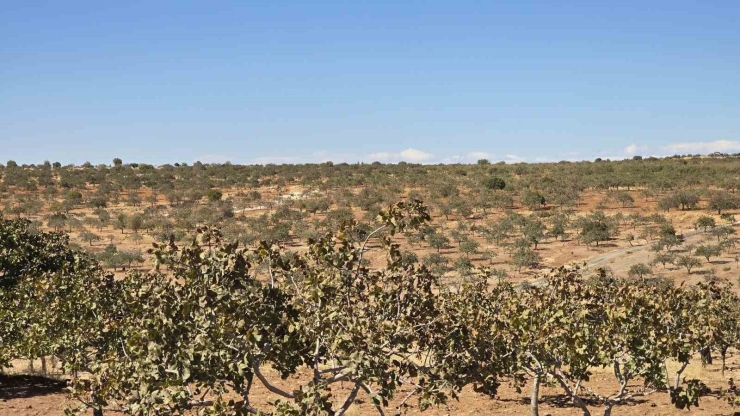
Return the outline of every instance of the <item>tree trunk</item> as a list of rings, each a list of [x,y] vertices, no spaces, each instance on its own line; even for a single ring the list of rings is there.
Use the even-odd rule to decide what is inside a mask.
[[[612,403],[608,403],[605,405],[604,412],[604,416],[611,416],[613,405]]]
[[[711,365],[712,363],[711,349],[710,347],[706,347],[701,350],[701,356],[702,366]]]
[[[688,362],[684,362],[676,373],[675,376],[673,389],[678,389],[680,385],[681,381],[681,376],[683,372],[686,368],[688,364]]]
[[[555,378],[561,386],[571,398],[576,406],[582,410],[584,416],[592,416],[587,406],[579,396],[571,388],[566,381],[562,373],[556,373]]]
[[[531,395],[531,416],[539,416],[539,412],[538,408],[539,404],[539,395],[540,379],[539,375],[534,377]]]

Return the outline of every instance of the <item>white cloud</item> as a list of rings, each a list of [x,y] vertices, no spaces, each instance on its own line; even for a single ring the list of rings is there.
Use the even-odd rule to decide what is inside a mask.
[[[366,156],[365,159],[368,160],[383,162],[387,162],[392,160],[394,158],[394,154],[389,152],[375,152],[377,153],[372,153]]]
[[[726,140],[716,140],[718,141],[704,142],[687,142],[670,144],[663,147],[663,149],[670,153],[676,153],[681,154],[694,153],[706,154],[716,152],[721,152],[725,153],[730,152],[740,152],[740,141]]]
[[[481,151],[472,151],[474,152],[469,152],[464,155],[453,155],[442,158],[439,162],[445,164],[452,164],[475,163],[481,159],[489,159],[492,157],[489,153]]]
[[[195,161],[200,161],[201,163],[208,164],[222,164],[230,161],[229,157],[218,155],[205,155],[196,159]]]
[[[342,153],[335,153],[324,150],[317,151],[309,154],[286,154],[271,156],[264,156],[253,159],[251,163],[260,164],[287,164],[320,163],[331,161],[337,163],[354,163],[358,162],[371,163],[376,161],[384,163],[396,163],[403,161],[415,163],[472,164],[481,159],[488,159],[493,163],[501,161],[508,163],[516,163],[529,161],[535,163],[553,163],[562,160],[576,161],[585,160],[592,160],[597,156],[603,159],[618,160],[629,159],[638,154],[645,156],[651,155],[658,156],[679,153],[698,153],[707,154],[715,151],[728,152],[740,152],[740,141],[721,140],[712,142],[697,142],[677,143],[660,147],[658,151],[651,150],[649,146],[633,143],[621,149],[615,149],[590,156],[581,154],[577,152],[565,152],[559,155],[522,157],[516,154],[494,155],[484,151],[472,151],[461,153],[436,156],[429,152],[414,148],[409,148],[399,151],[380,151],[369,153],[363,155]],[[200,158],[205,163],[220,163],[226,161],[226,157],[212,156]]]
[[[290,164],[301,163],[297,157],[289,156],[266,156],[264,157],[260,157],[253,159],[253,163],[262,165],[269,164]]]
[[[633,143],[625,148],[624,151],[625,155],[630,157],[635,155],[639,152],[644,152],[648,150],[648,147],[643,145],[638,145]]]
[[[457,155],[453,155],[444,158],[440,160],[440,163],[445,164],[453,164],[462,163],[464,157]]]
[[[416,149],[411,148],[401,151],[400,154],[401,158],[407,162],[411,162],[418,163],[430,160],[433,156],[432,154]]]
[[[258,157],[252,160],[252,163],[257,164],[291,164],[314,163],[321,163],[329,161],[340,163],[341,162],[354,162],[357,160],[350,155],[338,154],[331,154],[323,149],[304,156],[268,156]]]
[[[562,161],[576,162],[584,160],[578,152],[566,152],[556,156],[548,156],[544,157],[542,156],[531,159],[531,162],[536,163],[556,163]]]
[[[473,152],[469,152],[466,156],[467,159],[471,161],[476,161],[482,159],[487,159],[491,156],[486,152],[479,151],[475,151]]]
[[[403,161],[415,163],[429,162],[434,156],[433,154],[412,148],[409,148],[397,153],[393,152],[377,152],[369,154],[363,158],[364,160],[372,162],[372,161],[387,162],[396,162]]]
[[[513,163],[524,162],[524,158],[514,155],[513,155],[510,154],[505,156],[504,161],[508,163]]]
[[[474,151],[475,152],[470,152],[462,156],[458,155],[454,155],[443,158],[438,162],[445,164],[458,164],[475,163],[481,159],[487,159],[492,162],[503,161],[507,163],[515,163],[524,161],[524,158],[514,155],[507,155],[502,158],[495,157],[486,152]]]

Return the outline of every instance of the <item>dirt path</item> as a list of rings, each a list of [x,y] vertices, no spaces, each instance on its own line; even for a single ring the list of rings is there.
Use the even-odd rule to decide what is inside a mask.
[[[642,258],[645,254],[649,254],[652,243],[648,242],[644,244],[621,248],[606,252],[587,260],[586,265],[586,269],[592,269],[608,265],[613,269],[626,265],[628,267],[641,261],[634,261],[637,257]],[[705,235],[704,230],[692,230],[683,233],[684,239],[684,244],[691,244],[702,240]]]
[[[643,263],[648,264],[652,258],[651,241],[644,244],[619,248],[599,254],[587,260],[584,268],[584,272],[595,270],[600,267],[608,266],[616,274],[625,275],[631,266],[638,263]],[[695,244],[705,239],[707,234],[701,229],[683,232],[684,241],[684,245]],[[541,286],[546,284],[546,279],[541,278],[528,282],[535,286]]]

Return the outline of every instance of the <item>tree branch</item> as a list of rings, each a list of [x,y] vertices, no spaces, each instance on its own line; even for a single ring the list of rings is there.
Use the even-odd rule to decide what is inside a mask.
[[[680,377],[683,372],[686,368],[688,364],[688,362],[684,362],[681,367],[677,370],[674,381],[674,389],[677,389],[680,385]]]
[[[555,373],[555,378],[563,388],[571,397],[576,405],[582,410],[584,416],[592,416],[588,408],[581,398],[572,390],[570,386],[565,379],[565,377],[559,369]]]
[[[373,397],[374,393],[370,387],[366,384],[362,382],[359,382],[360,387],[369,395]],[[378,404],[376,404],[373,399],[373,401],[374,405],[380,416],[385,416],[382,407]],[[404,403],[406,400],[408,399],[404,399]]]
[[[266,388],[271,392],[279,395],[289,399],[295,399],[295,395],[291,393],[285,391],[271,384],[264,376],[261,372],[259,368],[259,362],[255,361],[252,365],[253,371],[255,375]]]
[[[336,414],[336,416],[343,416],[355,400],[360,388],[359,382],[355,384],[355,385],[343,404],[340,408]]]

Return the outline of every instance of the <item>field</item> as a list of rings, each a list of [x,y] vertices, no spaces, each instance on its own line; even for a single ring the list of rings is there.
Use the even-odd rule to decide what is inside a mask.
[[[1,168],[0,201],[5,219],[28,219],[29,233],[59,231],[69,236],[71,250],[85,252],[121,285],[135,285],[140,276],[162,274],[179,280],[176,258],[198,234],[202,248],[234,241],[247,250],[250,276],[266,287],[283,278],[289,287],[291,273],[310,273],[287,267],[291,256],[321,263],[311,255],[318,249],[331,251],[338,240],[357,245],[360,257],[348,260],[349,270],[367,268],[369,277],[387,267],[394,273],[421,279],[415,270],[423,264],[437,280],[427,294],[451,304],[467,285],[485,276],[482,290],[495,301],[494,291],[510,286],[512,298],[530,293],[547,294],[551,270],[576,263],[586,291],[589,279],[608,278],[642,300],[650,299],[650,293],[674,293],[671,288],[726,288],[729,297],[736,293],[740,252],[736,243],[740,198],[734,193],[740,185],[740,157],[707,158],[696,155],[659,159],[543,164],[491,164],[482,159],[477,165],[341,164],[256,166],[179,164],[155,167],[116,160],[112,166],[64,166],[48,163],[20,167],[11,160]],[[677,312],[700,316],[706,327],[686,326],[701,350],[667,343],[656,354],[663,354],[666,377],[686,361],[682,380],[701,380],[708,388],[691,415],[733,414],[726,391],[730,380],[740,377],[739,335],[734,332],[738,315],[717,316],[720,307],[696,313],[690,305]],[[41,358],[61,344],[25,341],[11,348],[9,340],[1,357],[9,363],[0,388],[0,415],[62,414],[64,408],[80,403],[49,379],[21,376],[38,373]],[[531,365],[517,361],[518,368],[485,368],[502,383],[493,396],[473,391],[472,383],[480,373],[461,377],[459,401],[449,397],[446,404],[436,402],[422,414],[521,414],[530,413]],[[591,413],[600,413],[608,400],[614,401],[614,414],[679,415],[665,387],[651,394],[639,395],[653,369],[645,367],[625,384],[632,393],[606,400],[619,386],[611,366],[590,365],[589,389],[604,392],[604,398],[581,394]],[[556,371],[543,370],[539,414],[564,415],[582,412],[557,382]],[[267,364],[263,372],[288,392],[311,384],[312,370],[300,366],[287,372],[285,381]],[[267,410],[278,396],[256,381],[248,405]],[[365,390],[344,410],[346,415],[378,414]],[[419,393],[424,389],[404,380],[387,405],[391,415],[407,393]],[[352,397],[352,381],[331,388],[333,398]],[[382,302],[371,294],[354,293],[359,304],[371,309]],[[635,352],[620,345],[619,363],[636,366]],[[347,311],[337,306],[336,314],[318,318],[313,334]],[[46,372],[51,378],[66,381],[71,375],[50,363]],[[567,302],[532,306],[532,311],[569,310]],[[568,338],[568,334],[543,335],[542,346],[550,346]],[[452,324],[466,316],[472,326],[478,322],[467,309],[450,318]],[[344,227],[347,231],[322,244],[321,237]],[[411,327],[432,326],[437,317],[425,317]],[[396,213],[390,206],[402,201],[396,222],[382,216]],[[316,265],[317,275],[329,278],[335,274]],[[721,368],[720,349],[726,344],[726,369]],[[398,225],[417,215],[422,220],[412,226]],[[713,362],[702,364],[702,350],[713,356]],[[165,251],[170,242],[182,248],[175,254]],[[426,354],[446,346],[444,336]],[[496,355],[489,351],[474,360],[495,359]],[[397,255],[395,266],[388,266],[389,251]],[[412,297],[411,283],[398,294]],[[634,316],[649,321],[649,313],[636,311]],[[412,399],[408,414],[421,412]],[[458,359],[465,363],[474,352],[466,351]],[[361,323],[374,332],[371,316]],[[366,380],[377,384],[383,377],[374,374]],[[714,344],[700,341],[719,336],[722,340]],[[484,342],[465,339],[459,347]],[[165,259],[155,263],[151,248]],[[685,328],[670,327],[665,333],[678,333]],[[626,328],[631,315],[614,328]],[[387,360],[397,359],[398,351],[385,355]],[[407,319],[419,319],[418,312],[409,312]],[[408,361],[417,366],[424,354]],[[408,306],[424,311],[420,301]],[[35,359],[33,372],[28,369],[29,358]],[[325,353],[334,360],[344,353]],[[482,326],[470,329],[471,335],[483,330]],[[223,397],[239,398],[232,390]],[[727,309],[735,312],[733,297]],[[517,390],[516,376],[524,377]],[[320,368],[330,367],[328,357]],[[542,329],[553,322],[542,320]],[[264,357],[273,363],[283,359]],[[584,304],[593,299],[584,295]]]
[[[0,412],[4,415],[47,415],[62,414],[64,408],[68,405],[67,396],[63,391],[64,383],[53,383],[46,380],[19,380],[20,388],[3,382],[3,396],[0,400]],[[459,402],[454,401],[448,406],[432,409],[422,413],[435,416],[450,415],[517,415],[529,413],[529,398],[506,385],[495,400],[467,389],[462,393]],[[652,396],[634,401],[618,410],[618,414],[631,416],[642,415],[649,416],[691,414],[704,416],[731,415],[735,412],[724,400],[713,396],[706,397],[700,407],[687,411],[675,410],[666,394],[657,394]],[[544,415],[561,416],[577,413],[560,389],[553,387],[543,387],[540,413]],[[687,369],[687,375],[708,380],[710,385],[718,387],[724,386],[725,378],[721,376],[717,364],[703,368],[698,364]],[[367,401],[361,400],[346,414],[356,416],[368,416],[377,414],[376,410]],[[594,385],[599,388],[612,389],[614,385],[613,377],[605,372],[597,375]],[[729,362],[730,371],[726,375],[737,375],[740,371],[740,360],[733,356]],[[265,388],[255,389],[254,395],[264,403],[270,398],[270,394]],[[595,414],[599,414],[599,406],[590,406]],[[17,364],[25,371],[26,362]],[[284,386],[290,386],[291,382],[287,381]],[[410,410],[408,414],[418,413]],[[349,389],[339,390],[346,393]],[[93,414],[90,410],[84,414]]]

